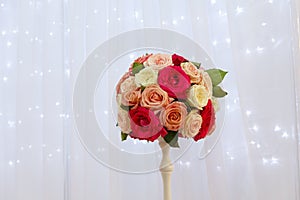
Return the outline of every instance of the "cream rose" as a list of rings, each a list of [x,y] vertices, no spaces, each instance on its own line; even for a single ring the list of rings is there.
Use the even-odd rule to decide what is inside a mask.
[[[169,104],[168,104],[164,110],[160,113],[160,120],[167,129],[171,131],[177,131],[181,128],[184,121],[187,115],[187,108],[185,104],[181,102],[177,101],[176,101]]]
[[[130,122],[130,118],[127,111],[126,111],[121,108],[119,108],[118,113],[118,126],[122,129],[120,130],[124,133],[128,133],[127,134],[131,132],[132,131],[131,129]]]
[[[135,75],[135,81],[136,85],[143,86],[147,87],[146,86],[157,83],[157,81],[158,73],[151,68],[145,68],[140,71],[140,72]]]
[[[166,106],[170,103],[171,100],[166,92],[159,87],[160,86],[156,84],[152,84],[154,85],[147,86],[144,90],[142,94],[141,102],[141,106],[142,106],[146,108],[150,108],[153,110],[158,110]]]
[[[209,98],[209,93],[206,88],[202,85],[192,85],[190,89],[188,90],[187,95],[187,100],[190,105],[199,109],[202,110],[202,107],[206,106]]]
[[[144,63],[145,66],[149,66],[155,70],[159,70],[167,66],[173,65],[172,64],[172,56],[167,54],[163,54],[157,53],[159,54],[155,54],[149,57],[147,61],[145,62]]]
[[[201,80],[202,79],[202,75],[200,71],[193,63],[189,62],[183,62],[185,63],[181,63],[181,67],[190,78],[191,83],[195,83],[198,84]]]
[[[138,87],[137,86],[135,82],[135,77],[133,76],[129,76],[128,78],[124,80],[120,86],[120,89],[121,93],[122,93],[134,90]]]
[[[182,136],[188,138],[192,138],[198,134],[202,124],[202,118],[200,114],[199,115],[198,110],[192,110],[188,115],[185,120],[182,127],[181,132]]]
[[[122,95],[121,102],[124,106],[137,106],[139,104],[141,97],[141,90],[142,89],[138,88],[137,89],[123,93]]]
[[[220,108],[219,103],[217,98],[213,97],[211,99],[213,107],[215,111],[216,112],[220,110]]]

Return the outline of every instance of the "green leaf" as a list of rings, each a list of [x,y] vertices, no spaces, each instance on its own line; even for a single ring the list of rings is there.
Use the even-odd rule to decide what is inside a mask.
[[[225,76],[228,72],[224,71],[220,69],[209,69],[205,71],[209,74],[209,75],[212,81],[213,86],[216,86],[221,83]]]
[[[201,65],[201,63],[195,62],[190,62],[193,64],[199,69]]]
[[[128,134],[121,132],[121,140],[124,141],[127,139],[128,135]]]
[[[122,104],[120,106],[123,110],[128,111],[129,111],[131,107],[130,106],[126,106]]]
[[[136,74],[144,68],[143,64],[141,63],[135,63],[137,62],[133,63],[132,70],[132,74]]]
[[[213,89],[213,96],[219,98],[223,97],[227,95],[227,91],[226,93],[220,86],[214,86]]]
[[[168,133],[164,138],[165,142],[167,143],[172,147],[174,147],[179,148],[178,139],[178,132],[172,131],[168,131]]]
[[[141,85],[140,89],[141,87],[141,92],[143,92],[146,87],[142,85]]]
[[[192,106],[190,106],[190,104],[185,100],[181,100],[181,99],[177,101],[184,103],[186,105],[188,113],[192,110]]]

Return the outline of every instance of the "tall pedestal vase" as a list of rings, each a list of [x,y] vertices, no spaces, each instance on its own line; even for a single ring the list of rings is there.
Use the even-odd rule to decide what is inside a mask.
[[[162,159],[160,165],[160,170],[162,178],[163,184],[164,200],[172,200],[171,185],[171,176],[174,169],[174,167],[171,161],[170,156],[170,146],[165,142],[163,138],[160,137],[159,140],[159,145],[162,151]]]

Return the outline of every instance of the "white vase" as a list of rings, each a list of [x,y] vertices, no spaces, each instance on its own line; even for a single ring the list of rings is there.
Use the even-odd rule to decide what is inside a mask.
[[[171,176],[174,169],[174,167],[171,161],[170,156],[170,148],[169,144],[166,143],[162,137],[160,137],[159,140],[159,144],[162,151],[162,159],[160,165],[160,170],[163,182],[164,200],[170,200],[172,199],[171,188]]]

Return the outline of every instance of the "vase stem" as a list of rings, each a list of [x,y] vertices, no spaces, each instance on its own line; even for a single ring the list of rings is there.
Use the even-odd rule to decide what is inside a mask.
[[[159,144],[162,151],[162,159],[160,165],[160,170],[163,182],[164,194],[164,200],[170,200],[172,199],[171,190],[171,175],[174,169],[174,167],[171,161],[170,156],[170,146],[165,142],[163,138],[160,137],[159,140]]]

